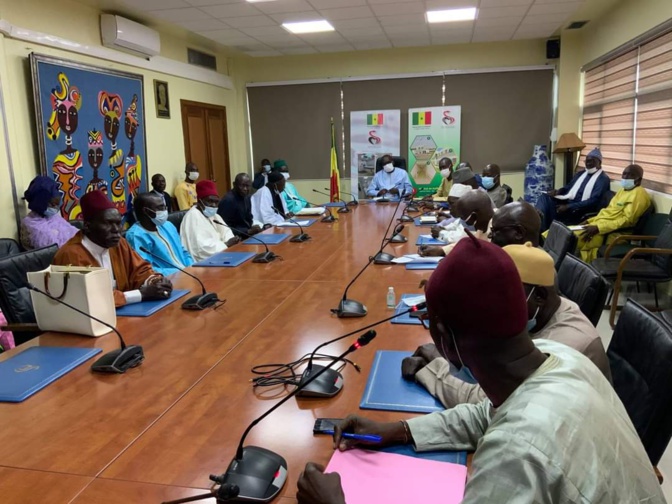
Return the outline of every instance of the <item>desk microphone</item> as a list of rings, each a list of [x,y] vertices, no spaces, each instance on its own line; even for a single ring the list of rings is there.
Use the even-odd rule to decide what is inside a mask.
[[[403,243],[407,241],[406,237],[399,235],[399,234],[404,227],[403,223],[397,226],[394,231],[391,238],[387,238],[389,231],[397,213],[400,205],[405,195],[405,190],[400,195],[397,204],[381,242],[381,247],[378,253],[374,257],[374,263],[387,265],[392,264],[392,260],[396,258],[394,255],[382,252],[383,250],[388,243]]]
[[[351,211],[347,206],[347,202],[342,202],[343,204],[344,205],[340,206],[337,212],[340,213],[350,213]],[[313,192],[327,196],[329,196],[329,197],[331,201],[331,196],[330,194],[313,189]],[[329,189],[324,189],[327,190]]]
[[[113,326],[69,304],[36,287],[32,283],[27,284],[28,289],[41,294],[56,302],[65,306],[109,328],[116,333],[120,342],[120,349],[114,350],[107,353],[102,356],[92,364],[91,370],[95,372],[106,373],[124,373],[130,368],[137,367],[143,362],[145,357],[142,347],[138,345],[133,345],[127,346],[120,332]]]
[[[248,502],[267,503],[274,499],[282,489],[287,479],[288,469],[286,460],[280,455],[267,449],[255,446],[243,446],[245,440],[251,429],[293,397],[337,363],[345,358],[349,354],[368,344],[376,335],[375,331],[371,330],[361,336],[342,354],[332,360],[330,364],[314,374],[304,382],[260,416],[251,422],[241,437],[236,453],[225,473],[218,475],[211,475],[210,479],[221,486],[208,493],[193,497],[162,503],[166,504],[175,504],[216,497],[217,502]]]
[[[183,268],[151,252],[145,247],[141,246],[139,249],[146,254],[180,271],[198,282],[202,289],[202,294],[190,297],[181,304],[182,309],[195,310],[202,310],[211,306],[220,301],[217,294],[213,293],[208,293],[202,281],[196,276],[190,273]]]
[[[354,194],[341,190],[338,191],[341,193],[343,193],[351,196],[352,198],[352,200],[351,201],[347,203],[347,205],[352,206],[356,206],[359,204]],[[325,191],[331,190],[328,188],[324,188]]]
[[[308,364],[302,375],[300,383],[301,390],[298,394],[299,397],[310,397],[327,398],[335,396],[343,388],[343,377],[338,371],[331,369],[324,371],[324,367],[320,365],[314,365],[313,360],[317,351],[326,346],[365,330],[367,330],[386,322],[409,313],[424,310],[426,307],[426,302],[422,302],[403,311],[346,334],[327,341],[317,346],[311,354]],[[312,380],[310,384],[301,386],[303,383],[319,372],[322,374],[318,379]]]
[[[304,242],[311,239],[309,235],[305,233],[302,226],[297,221],[292,218],[286,217],[286,221],[287,220],[295,224],[299,227],[300,233],[295,235],[290,238],[289,242]],[[277,214],[281,215],[281,211],[280,213],[273,205],[272,208]]]
[[[248,237],[261,243],[265,248],[265,252],[260,253],[254,256],[252,260],[253,263],[268,263],[276,259],[278,256],[274,253],[270,251],[267,244],[255,236],[239,230],[237,230],[238,233]],[[215,220],[210,221],[224,227],[231,229],[228,225],[219,222]]]

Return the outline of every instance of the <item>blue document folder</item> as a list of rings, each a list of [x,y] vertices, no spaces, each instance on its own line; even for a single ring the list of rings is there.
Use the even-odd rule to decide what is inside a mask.
[[[421,325],[419,318],[410,316],[410,312],[396,318],[392,319],[391,323],[396,324]],[[396,305],[394,314],[397,315],[397,314],[408,310],[409,306],[402,302],[404,299],[416,297],[422,294],[402,294],[401,298],[401,302]]]
[[[145,301],[138,303],[129,304],[116,308],[116,315],[122,317],[146,317],[153,314],[183,297],[190,292],[190,290],[182,289],[174,289],[172,292],[170,297],[166,299],[153,301]]]
[[[404,358],[412,355],[412,352],[379,350],[376,353],[364,393],[360,405],[360,409],[367,409],[424,413],[430,413],[436,411],[441,411],[445,409],[438,400],[434,398],[420,385],[403,379],[401,373],[401,363]]]
[[[407,263],[406,265],[406,269],[409,270],[433,270],[437,268],[439,263],[423,263],[415,262],[413,263]]]
[[[420,246],[421,245],[432,245],[443,246],[447,245],[446,243],[440,240],[430,237],[426,237],[421,235],[417,237],[416,245]]]
[[[247,261],[256,255],[254,252],[233,252],[225,251],[214,255],[209,258],[193,264],[196,267],[236,267]]]
[[[467,465],[467,455],[466,451],[442,451],[416,452],[411,445],[395,445],[382,448],[378,451],[380,451],[424,459],[432,460],[440,462],[448,462],[463,465]]]
[[[345,202],[331,202],[321,205],[322,206],[329,208],[339,208],[347,205],[346,204]]]
[[[260,245],[259,240],[268,245],[278,244],[284,241],[292,235],[285,233],[278,233],[276,234],[256,234],[253,238],[249,238],[241,243],[247,245]]]
[[[0,363],[0,402],[21,402],[102,351],[100,348],[39,347],[31,347]]]

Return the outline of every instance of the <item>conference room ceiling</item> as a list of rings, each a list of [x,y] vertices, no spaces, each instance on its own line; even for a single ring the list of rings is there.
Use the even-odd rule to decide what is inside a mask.
[[[103,8],[116,8],[116,13],[136,15],[136,19],[145,20],[161,25],[174,25],[235,51],[254,56],[274,56],[422,46],[545,38],[553,36],[572,21],[592,19],[616,4],[620,0],[257,0],[253,3],[245,0],[79,0]],[[466,7],[477,7],[476,20],[433,24],[428,24],[425,19],[425,11]],[[296,35],[289,33],[280,25],[285,22],[310,21],[326,19],[335,27],[333,32]]]

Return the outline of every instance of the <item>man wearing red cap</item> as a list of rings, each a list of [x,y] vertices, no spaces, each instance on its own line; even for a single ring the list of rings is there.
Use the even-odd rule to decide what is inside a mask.
[[[524,502],[573,503],[634,502],[665,503],[664,498],[652,466],[628,414],[607,379],[585,356],[560,343],[547,341],[542,352],[534,343],[527,332],[528,312],[525,291],[515,264],[506,252],[491,243],[471,238],[461,240],[428,280],[426,294],[430,334],[441,354],[476,379],[488,398],[478,404],[464,404],[448,410],[397,422],[383,423],[352,415],[335,427],[334,446],[342,450],[372,442],[342,438],[342,432],[379,435],[382,439],[375,445],[412,444],[417,451],[447,450],[475,451],[462,504]],[[309,463],[299,479],[297,498],[300,504],[341,504],[346,502],[338,473],[325,474],[322,467]]]
[[[153,270],[150,264],[141,258],[121,235],[122,227],[122,217],[114,204],[99,189],[85,194],[80,201],[84,223],[82,229],[59,249],[53,260],[54,265],[68,265],[94,267],[103,267],[109,270],[114,288],[114,297],[116,306],[148,300],[165,299],[169,297],[172,291],[172,283]]]
[[[180,227],[181,242],[196,262],[204,260],[215,254],[223,251],[239,242],[239,238],[235,236],[230,228],[217,213],[219,201],[216,185],[213,181],[205,180],[196,183],[197,204],[186,213]]]

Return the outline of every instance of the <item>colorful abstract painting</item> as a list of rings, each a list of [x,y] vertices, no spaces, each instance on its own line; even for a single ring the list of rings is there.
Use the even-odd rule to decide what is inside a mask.
[[[132,207],[133,197],[147,189],[147,168],[143,76],[116,71],[31,53],[31,63],[42,174],[54,177],[62,196],[61,213],[66,220],[82,219],[79,200],[87,192],[98,189],[106,193],[123,215]]]

